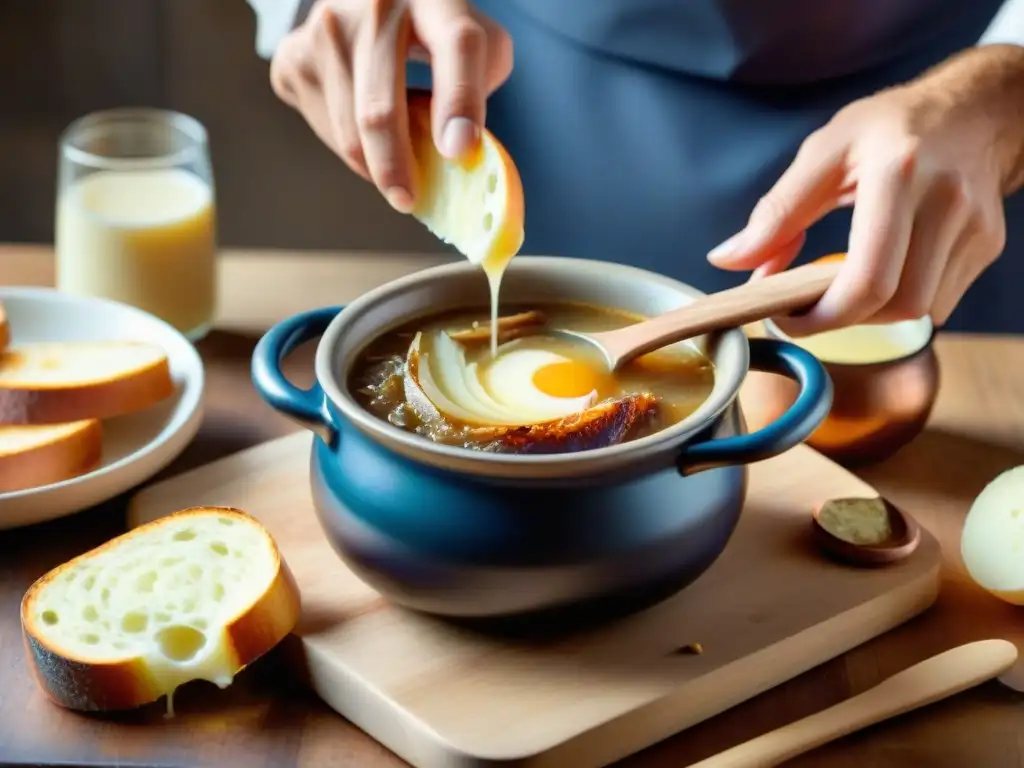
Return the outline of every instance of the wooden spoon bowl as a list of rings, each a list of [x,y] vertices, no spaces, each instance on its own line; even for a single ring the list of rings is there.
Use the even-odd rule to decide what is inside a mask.
[[[827,500],[814,509],[812,515],[812,529],[815,542],[821,549],[839,561],[858,566],[878,566],[893,563],[907,558],[915,551],[921,540],[921,530],[919,524],[910,516],[885,499],[880,497],[872,499]],[[829,505],[838,502],[862,502],[866,504],[883,504],[890,534],[883,540],[869,543],[856,543],[835,533],[823,516]],[[827,512],[824,517],[829,517]]]

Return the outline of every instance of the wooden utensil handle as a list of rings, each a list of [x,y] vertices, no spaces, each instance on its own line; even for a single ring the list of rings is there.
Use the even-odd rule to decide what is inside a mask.
[[[813,305],[829,287],[842,266],[841,262],[825,262],[800,266],[763,279],[703,297],[690,304],[627,327],[613,331],[592,334],[615,360],[626,354],[633,357],[676,342],[715,330],[742,326],[748,323],[784,314]]]
[[[1017,658],[1017,646],[1005,640],[993,639],[965,644],[932,657],[890,677],[869,690],[831,707],[763,735],[692,765],[690,768],[768,768],[857,730],[960,692],[999,675],[1011,667]]]

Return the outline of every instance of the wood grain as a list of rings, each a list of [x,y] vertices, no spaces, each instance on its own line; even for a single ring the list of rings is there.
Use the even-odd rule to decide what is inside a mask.
[[[679,768],[845,699],[924,658],[967,641],[1002,636],[1024,647],[1022,613],[982,592],[967,580],[958,553],[960,528],[971,499],[1000,471],[1024,462],[1024,340],[1011,337],[941,334],[937,343],[944,383],[927,432],[883,465],[860,471],[863,478],[914,515],[940,542],[944,555],[942,591],[935,606],[916,620],[623,762],[618,768]],[[125,721],[77,716],[51,707],[37,692],[24,665],[17,616],[19,599],[32,581],[53,566],[109,538],[123,528],[124,498],[91,511],[30,529],[0,533],[0,761],[9,764],[135,765],[396,768],[404,763],[283,675],[281,654],[275,654],[250,669],[214,704],[203,684],[183,691],[180,700],[185,716],[166,723],[159,708],[141,712]],[[246,275],[249,286],[224,285],[223,325],[231,330],[215,332],[199,346],[209,373],[205,421],[197,440],[163,477],[295,430],[293,425],[264,406],[250,385],[247,364],[261,324],[313,306],[348,301],[359,287],[385,281],[384,271],[417,268],[424,262],[356,253],[340,255],[329,263],[325,255],[284,252],[227,252],[222,260],[227,274]],[[789,763],[794,768],[908,768],[1002,768],[1024,764],[1024,712],[1021,696],[991,682],[937,704],[839,740]],[[0,284],[45,284],[52,279],[52,256],[48,248],[0,248]],[[304,349],[290,359],[286,369],[299,384],[308,384],[312,350]],[[748,415],[757,404],[743,399]]]
[[[1016,646],[1007,640],[991,639],[971,642],[948,650],[899,672],[867,690],[826,709],[725,751],[697,764],[692,768],[768,768],[856,730],[935,702],[998,676],[1010,668],[1016,662],[1018,655]]]
[[[824,499],[875,495],[869,485],[804,446],[750,467],[750,489],[743,515],[725,553],[696,583],[653,608],[605,628],[559,641],[511,643],[430,620],[391,606],[356,577],[334,554],[317,521],[309,486],[310,432],[276,440],[146,488],[130,501],[129,514],[132,527],[191,506],[233,506],[249,512],[269,527],[303,594],[303,618],[295,633],[302,643],[300,668],[323,699],[413,764],[425,768],[519,764],[533,768],[598,768],[621,758],[737,704],[899,624],[931,605],[937,593],[939,550],[935,539],[927,534],[914,554],[896,567],[866,570],[834,564],[816,550],[811,533],[811,510]],[[705,652],[693,656],[678,651],[696,641]]]
[[[667,345],[709,333],[747,325],[807,308],[819,300],[838,274],[841,264],[834,262],[798,266],[760,280],[747,282],[736,287],[707,295],[676,309],[618,329],[598,333],[576,334],[601,348],[612,370],[617,370],[629,360]]]

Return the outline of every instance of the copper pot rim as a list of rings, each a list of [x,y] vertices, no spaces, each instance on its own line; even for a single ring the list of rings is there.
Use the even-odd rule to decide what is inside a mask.
[[[914,349],[898,357],[880,361],[859,363],[839,362],[818,358],[820,363],[828,369],[833,369],[853,371],[863,371],[873,369],[885,369],[906,363],[916,358],[933,352],[934,343],[939,330],[929,316],[923,316],[912,320],[917,321],[927,320],[929,327],[929,332],[925,341]],[[785,334],[772,319],[765,319],[762,324],[768,335],[774,340],[785,341],[799,345],[798,340]],[[896,323],[879,324],[881,327],[895,325]]]

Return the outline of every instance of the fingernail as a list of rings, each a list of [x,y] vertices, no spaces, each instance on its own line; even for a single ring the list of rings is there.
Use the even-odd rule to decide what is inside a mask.
[[[410,213],[413,209],[413,200],[411,195],[406,189],[399,187],[392,187],[385,192],[385,196],[392,207],[402,213]]]
[[[479,131],[476,125],[466,117],[456,117],[448,120],[443,129],[440,149],[443,155],[450,159],[456,159],[460,157],[475,145],[479,135]]]
[[[741,247],[745,230],[741,230],[714,248],[706,255],[709,262],[723,261],[727,261],[741,251]]]

